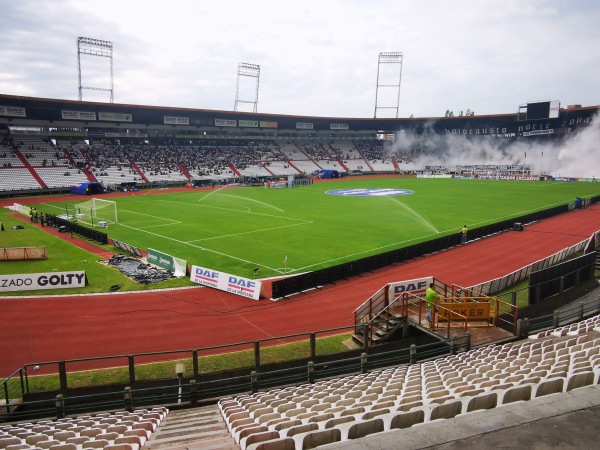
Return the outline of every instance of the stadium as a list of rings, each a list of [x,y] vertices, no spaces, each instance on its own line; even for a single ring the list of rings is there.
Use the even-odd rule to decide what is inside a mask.
[[[372,119],[311,117],[77,101],[0,95],[0,185],[2,261],[2,394],[0,447],[73,449],[198,448],[288,449],[295,448],[394,448],[400,438],[412,449],[511,432],[524,423],[540,426],[552,417],[564,417],[569,429],[571,415],[589,408],[595,415],[585,427],[593,431],[598,420],[600,332],[597,247],[600,220],[598,168],[579,164],[578,152],[597,136],[599,107],[567,106],[552,101],[529,103],[514,114]],[[129,258],[145,282],[112,268]],[[432,284],[440,299],[432,309],[423,294]],[[165,271],[170,273],[166,280],[149,279]],[[288,349],[284,357],[273,354],[280,348]]]

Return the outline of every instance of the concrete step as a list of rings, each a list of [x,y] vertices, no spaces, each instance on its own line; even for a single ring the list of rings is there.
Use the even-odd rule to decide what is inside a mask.
[[[201,407],[169,412],[168,416],[163,421],[157,431],[146,444],[143,448],[148,449],[174,450],[179,449],[230,450],[239,449],[228,432],[217,405]]]

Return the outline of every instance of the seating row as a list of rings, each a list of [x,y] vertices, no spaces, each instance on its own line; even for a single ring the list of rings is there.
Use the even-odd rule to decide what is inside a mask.
[[[418,423],[449,417],[560,392],[566,392],[580,387],[598,383],[600,379],[600,333],[592,330],[586,334],[571,336],[552,336],[534,341],[530,340],[502,345],[492,345],[422,363],[386,369],[364,374],[323,381],[312,384],[290,387],[223,399],[218,404],[231,436],[243,448],[254,448],[264,441],[276,448],[301,448],[316,442],[342,440],[369,433],[398,428],[395,424],[420,418]]]
[[[0,449],[14,450],[29,449],[73,450],[96,449],[119,450],[137,450],[141,449],[167,415],[169,409],[163,408],[154,408],[150,410],[144,409],[131,412],[102,413],[91,416],[83,416],[61,419],[54,421],[50,420],[4,425],[0,425]]]
[[[573,324],[543,331],[529,336],[529,339],[540,339],[549,336],[561,337],[566,335],[573,336],[584,334],[597,328],[600,328],[600,315],[597,315]]]

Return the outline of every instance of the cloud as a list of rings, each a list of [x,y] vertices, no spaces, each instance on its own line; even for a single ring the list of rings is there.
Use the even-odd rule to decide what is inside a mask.
[[[0,0],[4,26],[0,38],[0,91],[9,94],[73,99],[77,97],[76,37],[82,36],[111,41],[114,45],[115,102],[231,110],[235,100],[237,68],[240,61],[261,65],[258,112],[280,114],[343,117],[373,117],[379,52],[400,50],[404,55],[400,96],[399,117],[437,117],[447,110],[473,110],[478,114],[512,113],[524,102],[550,99],[586,105],[600,104],[600,93],[595,86],[600,63],[597,50],[600,46],[600,3],[591,1],[569,2],[546,0],[488,2],[429,0],[419,2],[335,0],[326,1],[308,0],[285,7],[275,0],[211,2],[207,0],[182,0],[172,3],[150,0],[68,0],[19,2]]]

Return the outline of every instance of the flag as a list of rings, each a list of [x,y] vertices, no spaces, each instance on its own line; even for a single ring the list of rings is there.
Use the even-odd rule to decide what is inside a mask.
[[[288,258],[287,253],[284,258],[284,265],[287,265]]]
[[[526,160],[527,155],[525,150],[524,156]]]

